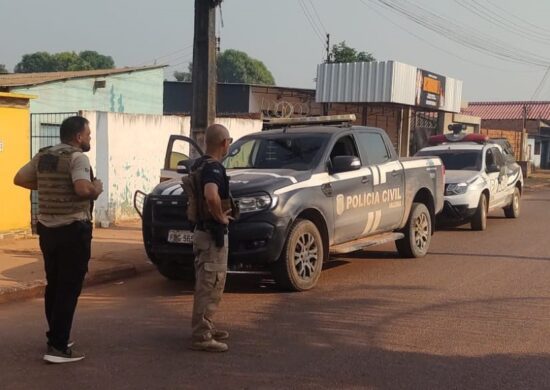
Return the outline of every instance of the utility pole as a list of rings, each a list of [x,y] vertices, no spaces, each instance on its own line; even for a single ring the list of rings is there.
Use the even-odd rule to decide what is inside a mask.
[[[526,161],[525,144],[526,131],[527,123],[527,114],[528,112],[527,105],[524,104],[522,110],[523,122],[521,134],[520,145],[520,161]]]
[[[328,32],[326,35],[326,58],[325,62],[329,63],[331,62],[330,45],[330,35]],[[322,106],[322,115],[328,115],[329,113],[329,103],[323,103]]]
[[[222,0],[195,0],[194,38],[193,49],[192,89],[191,138],[196,141],[203,150],[205,145],[204,135],[207,127],[215,121],[216,113],[216,42],[215,19],[215,8],[220,4]]]
[[[327,33],[326,36],[326,63],[330,63],[331,62],[330,47],[330,34]]]

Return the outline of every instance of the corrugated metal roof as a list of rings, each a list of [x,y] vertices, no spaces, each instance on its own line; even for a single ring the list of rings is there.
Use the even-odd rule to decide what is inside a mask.
[[[387,62],[376,62],[336,63],[322,64],[318,66],[317,77],[316,102],[337,102],[348,103],[371,102],[390,102],[392,98],[393,61]]]
[[[133,72],[155,69],[165,67],[165,65],[155,65],[157,66],[133,67],[95,70],[79,71],[55,72],[31,73],[0,74],[0,87],[16,87],[36,85],[52,82],[78,78],[100,77]]]
[[[326,63],[318,66],[317,73],[316,101],[320,103],[393,103],[413,106],[417,105],[420,98],[421,84],[418,84],[418,75],[422,70],[414,66],[394,61],[380,61],[382,62],[334,63]],[[433,107],[424,106],[427,110],[436,109],[456,113],[460,112],[462,89],[462,81],[448,77],[436,75],[444,78],[444,92]]]
[[[484,120],[512,120],[523,119],[523,112],[524,106],[527,107],[527,119],[531,119],[550,120],[550,101],[510,101],[506,102],[470,102],[467,107],[462,110],[465,114],[479,117]]]

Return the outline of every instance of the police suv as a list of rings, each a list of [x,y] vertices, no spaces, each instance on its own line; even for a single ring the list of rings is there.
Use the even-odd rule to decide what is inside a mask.
[[[403,257],[420,257],[426,254],[430,245],[434,216],[442,210],[444,181],[441,160],[437,157],[399,159],[386,133],[382,129],[352,126],[340,119],[318,117],[325,125],[311,124],[307,121],[245,136],[232,145],[223,163],[228,170],[231,191],[240,209],[240,218],[229,226],[229,270],[270,270],[282,288],[299,291],[310,289],[316,284],[324,262],[328,261],[330,255],[347,253],[393,240]],[[148,255],[165,277],[179,279],[192,272],[193,257],[192,240],[194,227],[186,218],[187,199],[177,176],[188,173],[193,160],[189,158],[191,148],[202,154],[197,145],[187,137],[173,135],[170,140],[165,161],[164,179],[175,178],[163,181],[148,195],[141,193],[143,208],[139,207],[140,193],[136,197],[136,208],[142,213],[144,245]]]
[[[523,185],[523,177],[521,167],[517,164],[510,151],[505,152],[500,141],[493,141],[481,134],[466,134],[456,131],[452,134],[435,136],[430,138],[430,144],[434,145],[418,151],[417,156],[437,156],[442,160],[445,167],[445,204],[441,218],[462,221],[470,221],[472,230],[485,230],[487,223],[487,215],[490,211],[502,208],[506,217],[511,218],[519,218],[520,210],[520,201]]]

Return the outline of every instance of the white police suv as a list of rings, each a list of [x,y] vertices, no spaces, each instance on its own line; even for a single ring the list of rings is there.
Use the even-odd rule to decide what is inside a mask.
[[[486,230],[488,212],[502,208],[507,218],[519,218],[520,210],[520,201],[523,185],[523,177],[521,168],[514,159],[505,158],[502,147],[497,143],[480,134],[465,134],[450,127],[453,133],[430,137],[430,146],[419,151],[416,156],[437,156],[442,160],[445,168],[445,199],[444,208],[440,218],[448,220],[469,221],[473,230]]]

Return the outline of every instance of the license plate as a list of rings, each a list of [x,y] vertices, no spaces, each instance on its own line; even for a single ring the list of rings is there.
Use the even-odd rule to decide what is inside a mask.
[[[170,243],[192,244],[193,240],[193,233],[189,231],[177,230],[169,230],[168,235],[168,239],[166,240]]]

